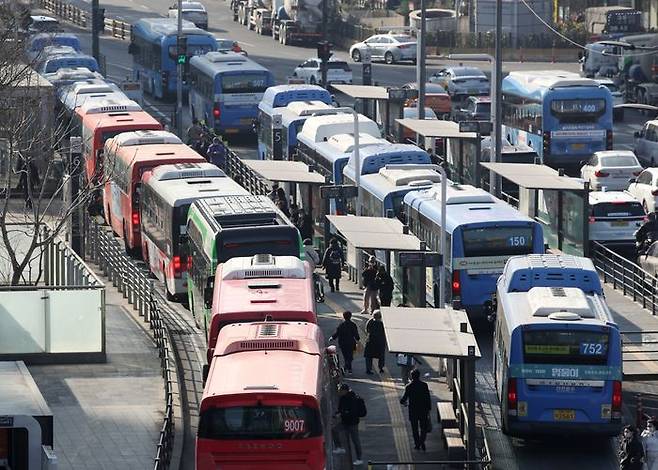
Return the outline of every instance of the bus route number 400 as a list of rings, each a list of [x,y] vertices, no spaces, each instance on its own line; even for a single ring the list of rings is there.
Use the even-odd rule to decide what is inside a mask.
[[[299,433],[305,431],[305,421],[302,419],[285,419],[284,422],[284,432],[293,433]]]

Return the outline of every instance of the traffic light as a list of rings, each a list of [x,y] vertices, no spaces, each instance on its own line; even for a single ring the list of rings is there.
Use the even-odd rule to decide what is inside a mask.
[[[97,8],[97,13],[93,20],[94,22],[95,29],[98,31],[103,32],[105,28],[105,9],[103,8]]]
[[[185,64],[187,60],[187,37],[179,36],[181,37],[177,37],[177,64]]]
[[[323,61],[327,61],[333,54],[331,50],[332,44],[326,41],[322,41],[317,44],[317,57]]]

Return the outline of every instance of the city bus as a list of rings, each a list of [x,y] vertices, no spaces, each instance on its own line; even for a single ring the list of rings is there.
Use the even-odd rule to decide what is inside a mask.
[[[303,322],[263,322],[234,324],[221,330],[201,402],[196,445],[196,470],[235,469],[256,469],[287,470],[294,469],[325,470],[327,463],[327,456],[331,456],[331,418],[333,410],[331,400],[331,382],[326,365],[323,335],[316,324]]]
[[[194,201],[190,207],[187,220],[188,264],[188,299],[189,307],[197,325],[207,324],[212,304],[213,286],[217,265],[234,257],[255,255],[264,253],[276,256],[295,256],[303,260],[304,250],[298,230],[267,196],[229,196],[206,198]]]
[[[116,85],[106,82],[102,79],[92,78],[94,79],[81,80],[59,88],[57,92],[57,97],[67,117],[72,117],[74,110],[83,105],[89,100],[109,100],[124,101],[129,99]]]
[[[42,74],[53,73],[62,68],[84,67],[93,72],[99,72],[100,70],[97,62],[95,58],[72,50],[72,52],[63,54],[56,54],[50,55],[42,59],[40,57],[36,60],[40,63],[37,71]],[[60,46],[64,48],[69,46]],[[43,49],[48,49],[49,46]]]
[[[76,82],[94,79],[98,79],[102,80],[105,78],[98,72],[92,72],[83,67],[75,67],[71,68],[61,68],[56,72],[43,75],[45,79],[49,81],[54,86],[57,92],[61,88],[72,84]]]
[[[408,192],[426,189],[442,180],[434,165],[387,165],[375,173],[360,176],[361,206],[361,216],[382,217],[396,217],[405,222],[402,211],[404,197]],[[352,167],[345,167],[345,184],[353,184],[354,174],[347,175],[347,169]],[[354,204],[350,202],[347,207],[353,208]]]
[[[194,57],[190,61],[189,71],[190,85],[190,106],[192,117],[202,120],[212,129],[223,134],[231,134],[251,132],[258,113],[258,105],[266,89],[274,84],[274,77],[269,70],[244,56],[230,51],[217,51]]]
[[[36,60],[42,52],[45,47],[52,46],[67,46],[72,48],[79,53],[81,50],[80,39],[74,34],[70,33],[39,33],[30,37],[25,50],[27,62],[29,65]]]
[[[545,252],[542,226],[482,189],[453,183],[447,186],[446,211],[446,251],[444,257],[444,268],[448,301],[457,300],[466,311],[475,315],[482,314],[484,305],[494,293],[497,279],[510,256]],[[403,210],[412,233],[425,242],[430,250],[440,252],[441,224],[441,184],[436,184],[429,189],[410,192],[405,195]],[[419,282],[410,282],[410,297],[420,302],[425,298],[431,305],[437,305],[440,274],[441,267],[427,269],[425,287]],[[410,275],[421,276],[420,268],[410,268]]]
[[[599,150],[612,150],[613,140],[613,106],[612,95],[606,87],[591,79],[581,78],[577,73],[546,70],[529,72],[513,71],[502,82],[503,102],[503,136],[513,145],[525,144],[531,147],[543,159],[543,163],[554,167],[573,168]]]
[[[200,198],[224,195],[247,195],[247,191],[214,165],[207,163],[178,163],[158,166],[154,170],[146,172],[142,175],[140,214],[141,247],[143,260],[147,263],[151,272],[164,283],[167,296],[170,300],[187,293],[187,255],[184,249],[186,235],[187,215],[191,202]]]
[[[139,130],[162,130],[162,125],[134,101],[100,100],[101,101],[89,100],[84,105],[77,108],[75,120],[80,121],[86,181],[94,187],[98,185],[102,188],[105,178],[103,174],[103,150],[107,140],[121,133]],[[102,194],[99,189],[93,203],[89,206],[93,214],[100,214],[102,210]]]
[[[215,351],[215,346],[219,332],[225,326],[233,323],[251,321],[263,321],[268,317],[275,321],[303,321],[317,324],[313,278],[313,273],[309,264],[293,256],[273,256],[269,254],[261,254],[251,257],[237,257],[220,264],[216,270],[210,323],[203,326],[207,339],[207,359],[209,365]],[[263,309],[265,303],[267,308]]]
[[[178,137],[166,131],[140,131],[122,133],[105,142],[104,157],[108,171],[103,192],[103,206],[106,223],[122,238],[127,253],[135,254],[141,249],[140,214],[141,178],[144,173],[160,165],[180,163],[204,163],[206,159],[180,141]]]
[[[591,260],[567,255],[531,255],[510,258],[497,284],[495,326],[493,349],[495,384],[500,403],[503,433],[519,437],[553,434],[561,435],[580,434],[588,436],[618,436],[622,427],[622,345],[620,333],[607,306],[598,274]]]
[[[297,135],[300,131],[305,120],[318,111],[327,112],[332,108],[332,101],[331,94],[323,88],[315,85],[296,84],[298,85],[278,85],[270,87],[266,90],[258,106],[258,154],[260,159],[273,159],[272,124],[272,117],[279,114],[282,119],[282,160],[291,160],[297,143]]]
[[[177,88],[177,20],[169,18],[143,18],[133,24],[131,32],[131,40],[128,51],[133,57],[134,78],[142,84],[142,89],[156,98],[168,98],[175,95]],[[190,22],[183,19],[183,36],[187,41],[187,53],[183,89],[186,94],[188,90],[187,83],[188,79],[187,74],[190,58],[194,56],[217,50],[217,42],[212,34],[195,26]]]

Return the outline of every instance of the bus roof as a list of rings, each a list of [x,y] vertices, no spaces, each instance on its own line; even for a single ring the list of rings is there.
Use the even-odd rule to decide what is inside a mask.
[[[526,292],[533,287],[576,287],[588,293],[592,292],[603,296],[603,289],[599,277],[591,260],[587,258],[568,255],[539,254],[511,257],[507,262],[501,276],[498,281],[499,288],[504,292]]]
[[[278,85],[267,88],[261,101],[261,105],[268,106],[271,108],[278,108],[288,106],[290,103],[298,101],[320,101],[326,104],[330,105],[332,102],[330,93],[322,87],[316,85],[299,84],[295,85]]]
[[[431,164],[431,159],[427,152],[412,144],[394,144],[386,142],[379,145],[370,145],[360,149],[360,155],[361,175],[377,173],[379,169],[388,164]],[[355,175],[355,162],[353,157],[351,157],[345,169],[345,174]]]
[[[153,40],[161,38],[164,36],[170,36],[177,35],[177,19],[173,18],[143,18],[134,23],[133,28],[134,32],[141,32],[146,36]],[[182,32],[184,36],[193,35],[197,35],[206,36],[214,40],[214,36],[209,32],[197,27],[191,22],[186,20],[182,20]]]
[[[124,98],[111,97],[101,100],[87,103],[81,106],[78,112],[81,116],[101,114],[123,113],[130,112],[138,112],[143,110],[137,102],[131,100],[124,95]]]
[[[511,71],[503,81],[503,91],[540,98],[548,91],[558,88],[569,88],[580,87],[599,88],[601,85],[594,80],[582,77],[576,73],[557,70],[543,70],[539,71]]]
[[[128,131],[136,129],[147,129],[158,130],[162,128],[162,125],[148,113],[144,111],[120,112],[114,112],[94,114],[82,114],[79,107],[78,112],[83,115],[83,126],[90,129],[95,130],[117,131],[122,130]]]
[[[255,195],[215,197],[202,200],[195,203],[201,210],[211,217],[218,230],[223,227],[228,228],[234,225],[242,225],[241,222],[258,225],[259,221],[265,222],[280,218],[282,215],[271,200],[267,196]]]
[[[68,67],[59,69],[55,72],[42,75],[52,83],[56,85],[60,82],[74,82],[92,79],[103,79],[103,77],[100,73],[91,71],[84,67]]]
[[[308,144],[322,142],[337,134],[353,134],[354,128],[354,118],[352,114],[330,114],[332,115],[316,116],[310,117],[306,120],[302,129],[298,135],[298,139]],[[374,121],[363,115],[359,114],[359,134],[366,133],[375,137],[381,137],[381,132],[378,126]]]
[[[116,153],[117,157],[126,160],[131,164],[137,163],[162,162],[157,165],[166,164],[167,160],[172,163],[179,163],[181,159],[190,162],[197,162],[202,163],[206,161],[202,156],[185,144],[161,144],[143,145],[124,147],[115,145],[114,139],[110,139],[106,144],[106,153],[111,147]]]
[[[241,73],[248,72],[265,72],[270,73],[268,69],[252,60],[240,54],[230,51],[213,51],[202,55],[194,56],[190,58],[190,65],[206,75],[214,77],[218,74],[225,72],[237,72]]]
[[[81,94],[67,93],[66,89],[60,89],[59,98],[63,105],[69,110],[79,109],[85,106],[88,110],[91,106],[95,106],[101,103],[107,103],[108,101],[119,102],[129,99],[120,90],[108,91],[101,91]]]
[[[190,203],[197,199],[222,195],[243,195],[248,193],[245,189],[230,178],[221,170],[213,164],[207,163],[178,163],[158,166],[149,174],[143,175],[143,182],[155,192],[160,195],[169,206],[174,207]]]
[[[422,166],[409,165],[412,168],[404,169],[402,164],[400,167],[385,167],[380,169],[378,173],[363,175],[360,180],[360,185],[364,190],[382,200],[389,194],[393,192],[401,192],[426,188],[431,185],[441,181],[440,174],[431,168],[418,168]]]
[[[178,136],[167,131],[157,130],[138,130],[134,131],[122,133],[114,137],[115,145],[124,146],[148,145],[155,144],[181,144],[183,143]]]
[[[268,350],[274,349],[305,352],[307,354],[321,355],[320,345],[325,343],[320,329],[316,324],[307,322],[251,322],[249,323],[233,323],[220,331],[215,352],[215,357],[228,355],[245,351]],[[272,344],[278,339],[278,344]]]
[[[476,188],[470,185],[449,184],[447,188],[446,229],[450,234],[457,228],[463,225],[479,223],[515,221],[522,222],[534,222],[529,218],[522,214],[508,204],[496,198],[481,188]],[[411,207],[439,225],[441,217],[441,184],[434,184],[431,188],[407,193],[404,199],[404,204]]]

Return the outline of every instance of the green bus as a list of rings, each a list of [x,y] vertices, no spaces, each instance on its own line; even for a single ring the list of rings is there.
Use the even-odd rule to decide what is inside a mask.
[[[276,256],[294,256],[304,259],[304,251],[302,241],[298,230],[268,197],[260,195],[241,195],[239,196],[223,196],[200,199],[193,202],[188,212],[187,231],[188,278],[187,283],[189,306],[197,326],[204,329],[209,324],[212,302],[215,272],[218,264],[235,257],[247,257],[259,254],[270,254]]]

